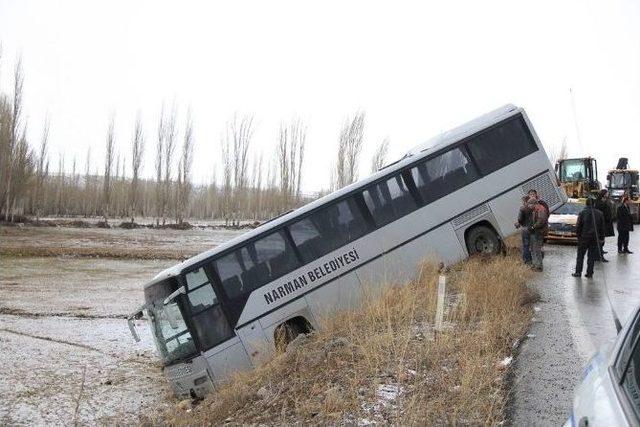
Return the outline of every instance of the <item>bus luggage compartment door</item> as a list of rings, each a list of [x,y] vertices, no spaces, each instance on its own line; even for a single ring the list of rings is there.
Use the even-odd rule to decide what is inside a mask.
[[[361,301],[362,295],[362,290],[359,279],[355,272],[350,272],[345,275],[321,285],[313,291],[305,296],[306,301],[316,321],[321,323],[327,316],[337,311],[355,307]]]
[[[364,295],[371,297],[378,296],[383,289],[389,284],[396,283],[402,275],[402,271],[398,267],[397,258],[389,254],[384,254],[358,269],[357,275],[362,285]]]

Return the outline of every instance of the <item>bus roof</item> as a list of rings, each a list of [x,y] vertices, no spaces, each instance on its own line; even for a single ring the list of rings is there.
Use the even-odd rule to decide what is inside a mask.
[[[369,176],[311,202],[301,207],[266,222],[252,230],[247,232],[211,249],[194,256],[162,271],[146,284],[145,288],[169,277],[178,275],[184,270],[239,244],[273,228],[275,228],[289,220],[325,204],[369,183],[390,172],[400,169],[418,159],[426,156],[450,144],[461,140],[479,131],[525,110],[509,103],[502,107],[485,114],[460,126],[445,132],[413,148],[400,159],[374,173]]]

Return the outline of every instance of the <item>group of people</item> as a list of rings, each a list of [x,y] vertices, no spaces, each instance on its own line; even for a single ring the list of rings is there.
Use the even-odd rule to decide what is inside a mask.
[[[521,229],[522,243],[522,257],[525,264],[531,265],[531,268],[536,271],[543,271],[543,245],[548,226],[549,212],[548,204],[541,199],[535,189],[531,189],[522,199],[522,205],[519,211],[517,220],[515,227]]]
[[[578,216],[576,227],[578,242],[576,265],[572,277],[581,277],[583,268],[585,253],[587,257],[587,267],[585,277],[589,278],[593,276],[595,261],[608,262],[603,255],[607,253],[604,249],[605,238],[615,236],[612,213],[608,199],[608,191],[603,188],[595,199],[587,198],[586,208],[582,210]],[[618,254],[632,254],[628,247],[629,239],[629,234],[633,229],[633,220],[630,212],[628,195],[624,195],[621,203],[617,209],[617,225],[618,237],[617,242]]]
[[[610,205],[608,201],[608,192],[604,188],[595,199],[587,197],[586,206],[579,214],[576,225],[576,231],[578,239],[577,256],[574,277],[581,277],[585,255],[587,255],[587,268],[585,277],[589,278],[593,276],[594,265],[596,261],[609,262],[605,257],[604,243],[606,237],[614,236],[613,217]],[[515,227],[521,230],[522,244],[522,261],[536,271],[543,271],[543,244],[548,227],[549,213],[549,207],[539,196],[536,190],[532,188],[522,199],[522,205],[519,210]],[[629,206],[630,199],[626,194],[617,210],[618,254],[632,254],[628,247],[629,241],[629,234],[633,229],[633,222]]]

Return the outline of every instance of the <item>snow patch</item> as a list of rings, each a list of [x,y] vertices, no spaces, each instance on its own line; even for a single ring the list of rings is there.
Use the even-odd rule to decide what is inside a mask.
[[[506,357],[500,361],[498,365],[503,368],[505,368],[509,366],[512,362],[513,361],[513,357],[511,356]]]

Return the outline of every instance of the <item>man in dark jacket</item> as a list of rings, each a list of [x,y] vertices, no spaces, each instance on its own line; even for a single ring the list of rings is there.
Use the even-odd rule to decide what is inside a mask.
[[[590,278],[593,276],[594,264],[597,257],[601,257],[600,248],[600,242],[604,237],[604,218],[602,212],[594,208],[591,198],[586,200],[586,208],[582,210],[578,216],[576,227],[578,239],[577,257],[575,271],[572,275],[574,277],[580,277],[582,273],[584,257],[587,253],[587,268],[585,277]]]
[[[618,239],[617,243],[618,247],[618,253],[620,254],[624,253],[629,254],[633,253],[628,248],[630,230],[633,231],[633,219],[630,212],[629,205],[629,197],[625,195],[620,206],[617,208],[617,221]]]
[[[530,246],[530,236],[529,227],[532,223],[533,211],[528,205],[529,196],[524,196],[522,199],[522,205],[519,210],[517,221],[514,226],[518,229],[521,229],[522,245],[522,259],[525,264],[530,265],[532,261]]]
[[[606,189],[602,189],[598,195],[595,202],[594,207],[602,212],[603,216],[604,224],[604,236],[601,236],[601,241],[600,250],[602,255],[607,253],[604,249],[604,237],[610,237],[615,236],[613,224],[613,217],[612,213],[611,208],[608,202],[608,193]],[[604,262],[609,262],[603,256],[599,259]]]
[[[544,239],[548,226],[548,218],[547,211],[543,205],[539,203],[535,198],[529,198],[528,206],[532,209],[533,215],[531,225],[529,226],[530,240],[530,247],[532,259],[532,269],[539,272],[543,271],[543,255],[542,250]]]

